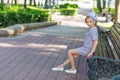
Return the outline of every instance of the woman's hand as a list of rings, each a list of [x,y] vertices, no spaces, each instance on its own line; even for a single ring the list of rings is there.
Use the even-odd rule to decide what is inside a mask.
[[[93,55],[93,53],[89,53],[86,57],[86,60],[90,59]]]

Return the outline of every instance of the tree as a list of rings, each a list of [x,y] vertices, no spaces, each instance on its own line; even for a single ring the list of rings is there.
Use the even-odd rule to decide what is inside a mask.
[[[97,0],[97,8],[98,8],[100,12],[102,12],[101,1],[102,0]]]
[[[40,6],[40,0],[38,0],[38,6]]]
[[[32,5],[32,0],[29,0],[29,5]]]
[[[110,12],[111,8],[110,9],[111,0],[108,0],[108,12]]]
[[[103,9],[107,8],[106,7],[106,0],[101,1],[103,2]]]
[[[11,4],[16,4],[17,4],[19,0],[11,0]],[[14,2],[15,3],[13,3],[13,2]]]
[[[19,0],[15,0],[15,4],[17,4],[17,1]]]
[[[27,0],[24,0],[24,6],[25,10],[27,6],[27,3],[26,5]]]
[[[1,4],[4,4],[4,0],[1,0]]]
[[[36,6],[36,0],[34,0],[34,6]]]
[[[115,0],[115,22],[120,22],[120,0]]]
[[[8,3],[11,1],[7,0],[7,4]]]
[[[48,8],[48,0],[45,0],[45,8]]]

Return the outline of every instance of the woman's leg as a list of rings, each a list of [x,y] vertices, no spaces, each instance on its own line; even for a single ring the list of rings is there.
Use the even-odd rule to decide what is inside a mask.
[[[74,49],[72,49],[68,51],[68,55],[72,56],[74,58],[78,58],[80,56],[78,52]],[[59,68],[63,67],[67,65],[72,61],[72,65],[73,64],[75,64],[74,60],[71,60],[71,57],[69,57],[65,62],[58,66]],[[74,65],[71,66],[73,66],[72,68],[73,70]]]
[[[74,59],[76,55],[76,57],[80,57],[80,54],[74,49],[70,50],[69,50],[68,54],[71,65],[71,70],[76,70],[75,59]]]

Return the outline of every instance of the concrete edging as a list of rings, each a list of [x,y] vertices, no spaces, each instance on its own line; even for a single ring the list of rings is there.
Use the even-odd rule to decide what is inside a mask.
[[[4,29],[0,29],[0,37],[7,36],[11,36],[19,34],[27,30],[30,30],[34,29],[41,28],[49,26],[57,25],[59,23],[57,22],[42,22],[40,23],[30,23],[22,24],[18,24],[8,27]]]

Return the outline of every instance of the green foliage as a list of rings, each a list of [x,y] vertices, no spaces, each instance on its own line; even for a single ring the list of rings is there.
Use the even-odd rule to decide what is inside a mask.
[[[32,14],[24,12],[18,12],[18,22],[21,23],[30,23],[32,18]]]
[[[8,8],[10,7],[8,7],[4,4],[0,4],[0,10],[2,11],[10,9]]]
[[[94,10],[98,15],[101,14],[101,13],[98,8],[94,8]]]
[[[67,3],[65,4],[57,5],[56,7],[57,9],[68,8],[78,8],[78,5],[76,4],[71,4]]]
[[[41,22],[48,21],[50,17],[49,13],[48,15],[49,10],[39,9],[35,8],[31,8],[25,9],[17,5],[13,5],[10,9],[6,9],[8,10],[1,8],[3,7],[0,7],[1,11],[0,12],[0,26],[6,27],[11,25],[23,23],[39,22]]]
[[[63,15],[67,15],[68,17],[68,15],[72,16],[76,14],[78,6],[77,4],[71,4],[67,3],[65,4],[57,5],[56,8],[59,9],[59,10],[62,16]]]
[[[11,5],[12,7],[11,6],[9,10],[13,11],[17,11],[24,8],[23,5],[19,5],[21,4],[17,5]]]
[[[19,23],[18,22],[18,17],[16,12],[9,11],[7,12],[6,21],[6,26],[10,26],[11,25]]]
[[[98,8],[94,8],[94,10],[97,14],[101,14],[101,13]],[[111,13],[113,16],[115,13],[115,8],[111,8],[110,14]],[[106,11],[108,11],[108,8],[106,8]]]
[[[6,24],[6,17],[7,13],[5,12],[0,12],[0,26],[5,26]]]
[[[100,12],[102,12],[101,1],[102,0],[97,0],[97,7]]]
[[[72,16],[76,14],[77,10],[75,9],[61,9],[60,11],[62,16],[63,15],[67,15],[68,17],[68,15]]]

